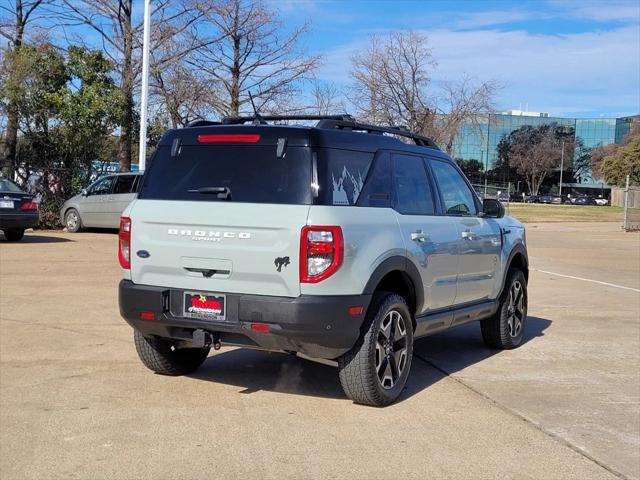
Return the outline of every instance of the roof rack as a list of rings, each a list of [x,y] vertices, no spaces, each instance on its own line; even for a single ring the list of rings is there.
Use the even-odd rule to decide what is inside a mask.
[[[385,127],[357,122],[354,120],[348,121],[332,119],[323,119],[317,124],[317,128],[330,129],[338,129],[362,131],[366,131],[367,133],[380,134],[386,133],[403,137],[410,138],[419,146],[424,146],[440,150],[436,143],[429,138],[412,132],[405,126],[399,126]]]
[[[333,120],[350,121],[354,122],[355,120],[351,115],[345,114],[340,114],[338,115],[265,115],[243,116],[227,116],[223,117],[221,123],[227,125],[243,124],[249,122],[255,122],[260,124],[264,124],[268,121],[302,120],[316,120],[320,121],[325,120]]]
[[[222,123],[220,122],[201,119],[197,119],[190,122],[186,125],[186,128],[197,127],[206,126],[219,125]]]

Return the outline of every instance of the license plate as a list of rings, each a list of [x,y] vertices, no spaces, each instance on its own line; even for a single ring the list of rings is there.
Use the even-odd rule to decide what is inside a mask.
[[[0,208],[4,208],[13,209],[14,207],[14,203],[15,202],[11,201],[0,200]]]
[[[202,320],[223,321],[226,319],[226,297],[222,294],[218,294],[194,292],[184,292],[184,299],[183,316]]]

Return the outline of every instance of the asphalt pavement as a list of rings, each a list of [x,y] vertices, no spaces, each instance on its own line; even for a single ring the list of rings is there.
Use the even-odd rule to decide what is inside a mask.
[[[408,386],[398,403],[383,409],[353,405],[342,393],[334,365],[279,353],[226,348],[211,356],[194,376],[174,378],[153,375],[138,362],[130,328],[119,318],[116,289],[119,278],[115,233],[27,233],[24,242],[13,244],[0,240],[0,479],[73,479],[318,478],[585,479],[640,478],[640,235],[623,233],[613,224],[540,224],[527,227],[531,259],[530,306],[525,345],[513,351],[497,352],[484,348],[475,324],[418,341]]]

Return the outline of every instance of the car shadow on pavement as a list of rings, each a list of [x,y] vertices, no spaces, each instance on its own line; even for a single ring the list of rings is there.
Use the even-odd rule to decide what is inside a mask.
[[[345,399],[338,377],[337,367],[329,362],[316,361],[284,353],[263,351],[248,349],[236,349],[212,354],[196,373],[190,375],[191,378],[235,386],[241,388],[240,394],[248,394],[260,391],[266,391],[336,399]],[[484,360],[500,352],[486,347],[482,340],[479,324],[474,322],[445,332],[415,341],[412,370],[405,389],[397,402],[405,400],[436,383],[446,376],[444,372],[451,374]],[[525,333],[524,344],[544,335],[544,331],[552,321],[536,317],[528,317]]]
[[[21,240],[16,242],[8,242],[4,236],[5,235],[0,235],[0,241],[4,242],[17,244],[28,243],[32,244],[47,243],[56,243],[71,242],[75,242],[75,240],[70,239],[63,237],[57,237],[42,235],[30,235],[28,231]]]

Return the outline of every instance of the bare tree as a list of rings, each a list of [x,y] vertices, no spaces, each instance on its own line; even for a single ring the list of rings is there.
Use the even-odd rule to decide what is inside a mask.
[[[509,165],[515,167],[519,173],[524,176],[529,192],[533,195],[537,195],[540,187],[546,176],[555,168],[559,166],[562,152],[562,138],[559,136],[555,125],[545,125],[538,127],[523,127],[509,134]],[[572,141],[565,139],[565,155],[571,155],[574,148]]]
[[[426,36],[416,32],[394,32],[386,37],[373,36],[366,51],[352,57],[353,102],[359,115],[370,121],[394,126],[403,125],[412,130],[430,137],[444,145],[448,153],[452,154],[455,139],[462,125],[469,122],[477,124],[481,115],[493,111],[495,94],[500,87],[496,81],[476,82],[466,76],[456,82],[447,82],[440,88],[432,86],[432,75],[437,66]]]
[[[130,170],[135,129],[135,112],[134,89],[141,70],[140,52],[143,26],[141,22],[135,23],[133,19],[133,0],[61,0],[64,7],[59,14],[67,29],[77,26],[91,27],[97,34],[102,49],[114,64],[118,73],[124,104],[124,115],[121,123],[118,156],[121,170]],[[161,49],[162,45],[176,36],[195,28],[194,24],[201,17],[202,12],[194,6],[194,1],[186,0],[157,0],[153,2],[152,15],[154,26],[151,39],[154,64],[152,70],[159,71],[183,58],[186,52],[182,50]],[[189,42],[185,48],[190,51],[200,46],[208,40],[208,36],[203,35],[202,42]],[[164,56],[157,55],[159,51],[164,51]],[[77,38],[82,41],[82,37]]]
[[[278,102],[293,94],[301,81],[307,80],[319,63],[319,57],[306,55],[299,45],[299,41],[308,28],[308,24],[297,27],[287,34],[283,33],[283,24],[275,12],[267,8],[261,0],[223,0],[203,10],[208,28],[216,31],[222,40],[201,48],[196,56],[190,60],[191,65],[200,70],[216,96],[210,99],[212,108],[220,115],[237,115],[250,103],[249,96],[251,92],[258,109],[277,110]]]
[[[14,4],[0,5],[0,35],[7,40],[9,45],[8,50],[14,51],[20,48],[24,42],[25,32],[29,24],[37,20],[36,16],[38,10],[49,2],[41,0],[15,0]],[[4,140],[4,146],[2,154],[2,170],[7,178],[12,178],[14,174],[17,146],[17,141],[19,118],[15,96],[7,93],[7,103],[6,110],[7,114],[6,133]],[[10,76],[12,72],[6,72]]]
[[[345,111],[345,107],[341,92],[337,86],[333,83],[315,82],[313,86],[312,95],[313,95],[312,104],[309,109],[312,114],[323,115],[329,115],[343,112]]]

